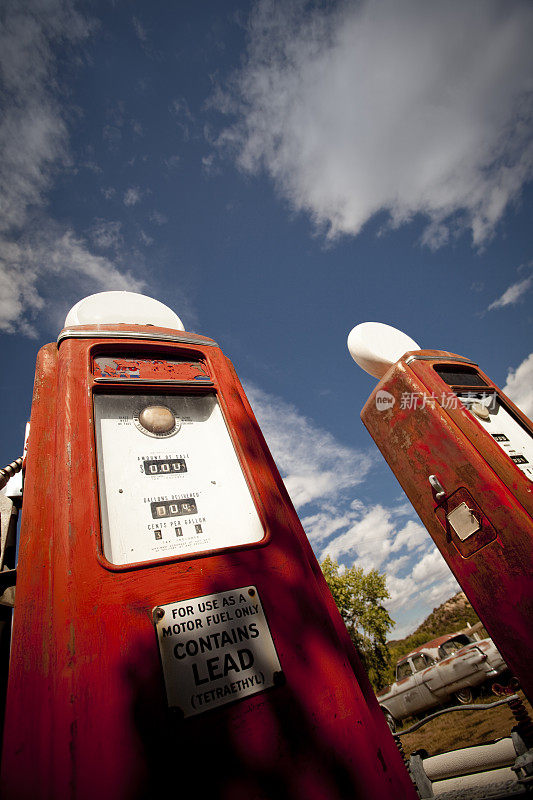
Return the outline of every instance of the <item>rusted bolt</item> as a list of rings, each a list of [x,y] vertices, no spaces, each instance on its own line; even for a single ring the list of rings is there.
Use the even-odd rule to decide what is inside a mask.
[[[255,590],[252,588],[251,587],[248,591],[248,594],[252,597],[256,596],[255,595]]]
[[[154,610],[154,618],[159,620],[163,618],[165,613],[164,609],[160,607],[159,607]]]

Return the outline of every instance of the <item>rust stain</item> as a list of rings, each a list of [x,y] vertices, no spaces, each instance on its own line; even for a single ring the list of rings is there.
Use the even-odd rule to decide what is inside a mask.
[[[74,659],[76,651],[75,631],[73,622],[71,622],[69,628],[69,633],[68,650],[72,660]]]
[[[142,359],[121,358],[114,356],[97,356],[94,360],[93,373],[96,378],[137,379],[165,379],[196,382],[201,381],[212,381],[204,364],[199,361],[184,360]]]

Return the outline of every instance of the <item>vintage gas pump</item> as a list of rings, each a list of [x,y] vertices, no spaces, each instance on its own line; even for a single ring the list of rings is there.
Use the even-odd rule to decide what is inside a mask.
[[[213,799],[415,798],[414,789],[233,368],[213,339],[185,332],[177,316],[157,301],[130,293],[114,292],[88,297],[72,309],[56,343],[44,346],[38,356],[26,466],[2,768],[2,798],[27,800],[68,798],[128,800],[163,796],[162,791]]]
[[[470,601],[531,702],[533,698],[533,561],[533,427],[531,422],[471,360],[445,351],[421,350],[414,341],[401,332],[380,323],[364,323],[353,328],[347,343],[355,362],[380,380],[363,408],[361,418]]]

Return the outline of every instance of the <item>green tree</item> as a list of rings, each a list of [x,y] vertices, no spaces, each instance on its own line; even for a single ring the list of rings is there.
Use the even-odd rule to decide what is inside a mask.
[[[367,573],[360,567],[353,566],[340,572],[339,564],[327,556],[321,564],[322,571],[351,638],[361,657],[374,689],[378,690],[383,687],[390,663],[390,658],[386,638],[394,623],[382,604],[390,596],[386,587],[386,576],[381,574],[376,570],[371,570]]]

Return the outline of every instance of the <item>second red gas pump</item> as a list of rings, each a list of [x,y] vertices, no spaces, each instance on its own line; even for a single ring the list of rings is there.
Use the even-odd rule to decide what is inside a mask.
[[[424,350],[403,333],[381,323],[363,323],[352,330],[348,340],[349,351],[360,366],[380,380],[364,406],[361,417],[441,553],[529,699],[533,703],[533,517],[533,425],[525,415],[472,360],[446,351]]]

